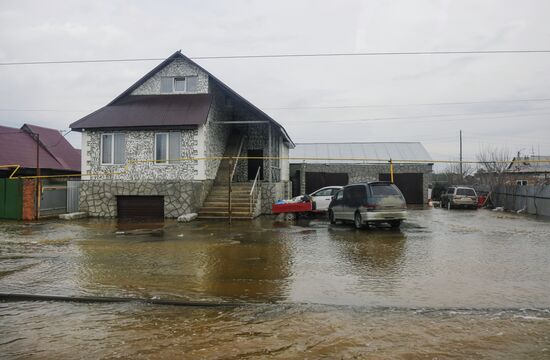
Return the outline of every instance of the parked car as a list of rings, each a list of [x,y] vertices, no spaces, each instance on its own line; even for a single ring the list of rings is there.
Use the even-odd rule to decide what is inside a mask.
[[[310,194],[310,196],[314,203],[314,211],[327,211],[330,203],[333,197],[338,190],[342,189],[342,186],[327,186],[329,187],[324,187]]]
[[[337,192],[330,204],[328,214],[331,224],[335,224],[338,220],[347,221],[353,221],[356,228],[363,228],[367,224],[387,223],[394,228],[398,228],[406,217],[406,204],[405,199],[398,187],[389,182],[378,181],[366,183],[348,185]]]
[[[446,192],[441,195],[441,207],[449,208],[456,208],[461,207],[465,208],[478,209],[478,197],[476,192],[473,188],[464,186],[453,186],[448,188]]]

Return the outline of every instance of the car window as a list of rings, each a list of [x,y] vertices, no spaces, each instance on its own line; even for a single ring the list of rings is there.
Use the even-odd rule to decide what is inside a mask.
[[[370,185],[373,196],[398,195],[400,195],[399,192],[395,186],[387,184],[372,184]]]
[[[447,192],[449,194],[454,194],[454,188],[449,188]]]
[[[333,188],[332,191],[332,195],[335,195],[340,189],[337,188]]]
[[[332,194],[332,189],[322,189],[324,190],[317,191],[317,192],[312,195],[314,196],[331,196]]]
[[[337,192],[336,195],[336,200],[342,200],[343,198],[343,191],[341,190]]]
[[[475,191],[472,189],[462,188],[458,188],[456,193],[457,195],[470,196],[476,196]]]
[[[347,205],[354,206],[359,206],[365,200],[366,196],[366,190],[365,186],[361,185],[356,185],[358,186],[350,186],[344,189],[344,201]]]

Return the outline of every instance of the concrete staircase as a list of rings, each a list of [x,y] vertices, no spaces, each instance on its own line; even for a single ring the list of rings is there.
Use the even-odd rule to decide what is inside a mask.
[[[202,208],[199,210],[198,217],[202,219],[209,218],[218,218],[223,219],[229,217],[229,211],[228,207],[229,199],[228,186],[214,184],[214,185],[204,203]],[[250,203],[251,199],[250,192],[252,187],[252,183],[232,183],[231,202],[231,215],[232,219],[251,219],[253,216],[250,211]]]
[[[229,178],[232,171],[234,163],[230,164],[228,159],[223,159],[220,164],[213,186],[203,205],[198,214],[198,219],[225,219],[229,218]],[[231,219],[252,219],[254,216],[255,198],[254,194],[251,199],[251,191],[253,184],[252,182],[246,182],[238,183],[232,182],[231,187]],[[235,156],[239,154],[242,136],[231,136],[225,152],[224,157]],[[251,200],[253,202],[251,211]]]

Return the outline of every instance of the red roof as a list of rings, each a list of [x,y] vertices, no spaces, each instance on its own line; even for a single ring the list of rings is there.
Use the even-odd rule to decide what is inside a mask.
[[[0,165],[19,165],[23,168],[28,168],[35,169],[37,164],[37,145],[33,133],[39,135],[40,144],[39,151],[40,169],[47,169],[80,172],[80,151],[74,148],[57,130],[26,124],[20,129],[10,127],[0,126]]]

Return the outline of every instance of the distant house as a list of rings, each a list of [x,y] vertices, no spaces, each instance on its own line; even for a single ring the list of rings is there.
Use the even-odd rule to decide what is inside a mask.
[[[505,173],[506,177],[508,183],[515,183],[518,185],[533,185],[550,181],[550,156],[529,155],[531,156],[520,156],[514,157],[508,166]]]
[[[19,170],[13,175],[18,176],[27,176],[36,175],[37,171],[37,163],[40,168],[41,175],[53,175],[76,174],[80,174],[80,150],[74,148],[61,134],[58,130],[28,124],[24,124],[20,129],[4,126],[0,126],[0,165],[20,165]],[[10,176],[14,169],[13,167],[0,167],[0,178],[5,178]]]
[[[353,143],[297,143],[295,148],[290,152],[290,172],[293,185],[293,195],[310,193],[325,186],[336,185],[345,185],[353,183],[369,181],[390,180],[390,167],[389,160],[392,160],[394,168],[394,182],[400,188],[409,204],[425,204],[428,199],[428,186],[431,181],[433,163],[430,156],[421,143],[417,142],[355,142]]]
[[[288,152],[294,145],[284,128],[261,110],[238,94],[202,67],[177,51],[104,107],[71,124],[71,128],[82,133],[82,170],[86,175],[81,187],[80,208],[93,216],[106,217],[130,217],[148,215],[173,218],[186,213],[198,211],[201,217],[228,217],[228,182],[233,182],[232,217],[250,218],[270,211],[270,204],[276,199],[286,197],[290,191],[288,164]],[[239,156],[248,158],[234,161],[220,159]]]
[[[80,175],[80,150],[74,148],[61,134],[58,130],[27,124],[19,128],[0,126],[0,218],[20,220],[34,220],[39,214],[42,216],[53,215],[66,210],[66,191],[63,183],[57,188],[52,183],[60,184],[60,179],[69,179],[68,175]],[[40,167],[40,175],[47,177],[41,179],[39,184],[33,179],[24,180],[19,177],[36,176]],[[38,189],[41,196],[36,196]]]

